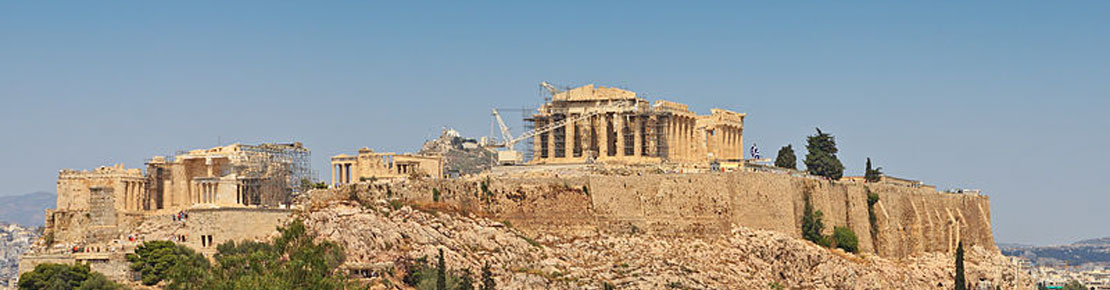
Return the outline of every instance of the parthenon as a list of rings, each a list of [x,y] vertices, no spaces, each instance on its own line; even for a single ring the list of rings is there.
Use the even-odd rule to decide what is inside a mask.
[[[684,104],[662,100],[652,103],[636,96],[634,92],[615,88],[596,86],[592,84],[553,94],[551,101],[543,104],[533,116],[525,121],[533,122],[538,131],[544,132],[533,136],[531,164],[558,164],[592,162],[635,163],[737,161],[743,158],[743,121],[746,114],[720,109],[712,109],[710,115],[697,115]]]

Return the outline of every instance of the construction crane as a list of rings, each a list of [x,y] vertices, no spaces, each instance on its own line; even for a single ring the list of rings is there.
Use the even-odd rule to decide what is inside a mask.
[[[544,81],[540,83],[540,86],[545,89],[553,96],[558,93],[563,92],[563,90],[558,88],[551,84],[545,81]]]
[[[500,129],[501,133],[501,137],[500,142],[490,142],[493,144],[488,144],[489,147],[504,148],[504,150],[498,151],[498,163],[502,165],[511,165],[523,163],[523,154],[514,149],[515,144],[528,139],[548,132],[564,126],[569,123],[582,121],[603,113],[616,112],[630,112],[635,110],[634,102],[619,102],[599,107],[588,109],[581,114],[571,118],[565,118],[530,131],[524,132],[519,136],[513,137],[508,127],[504,122],[498,110],[493,108],[492,114]]]

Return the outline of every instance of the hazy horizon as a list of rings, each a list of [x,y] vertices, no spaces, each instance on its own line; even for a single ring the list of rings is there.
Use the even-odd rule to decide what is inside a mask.
[[[88,169],[119,163],[137,169],[150,156],[226,144],[299,141],[312,150],[313,166],[321,180],[329,180],[327,157],[367,147],[382,151],[413,152],[447,126],[475,138],[489,134],[490,108],[533,108],[542,102],[539,81],[571,86],[594,84],[627,88],[650,100],[665,99],[688,104],[700,114],[717,107],[747,113],[743,146],[758,144],[764,157],[773,157],[780,146],[792,144],[802,162],[805,138],[817,127],[836,136],[847,175],[861,175],[867,156],[890,175],[921,180],[941,188],[980,188],[990,197],[995,241],[1030,244],[1057,244],[1110,235],[1107,191],[1100,181],[1110,165],[1107,110],[1110,106],[1110,62],[1105,53],[1110,41],[1110,3],[1096,1],[1059,3],[1019,2],[970,3],[949,1],[920,3],[837,2],[833,3],[626,4],[575,2],[548,5],[524,3],[463,3],[413,4],[224,2],[156,3],[137,2],[89,3],[20,2],[0,4],[0,88],[3,143],[0,195],[55,191],[58,169]],[[508,112],[515,125],[520,112]]]

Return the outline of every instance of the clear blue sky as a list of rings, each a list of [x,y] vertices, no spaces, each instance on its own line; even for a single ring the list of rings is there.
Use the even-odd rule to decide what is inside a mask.
[[[861,174],[866,156],[893,175],[915,178],[944,187],[982,188],[990,197],[997,241],[1046,244],[1110,235],[1110,194],[1104,181],[1110,166],[1107,110],[1110,106],[1110,1],[924,1],[909,3],[836,1],[832,3],[609,3],[424,2],[401,6],[363,3],[214,2],[9,1],[0,3],[0,160],[0,195],[54,190],[58,168],[88,169],[121,161],[134,168],[153,155],[232,142],[302,141],[313,150],[314,166],[326,180],[326,157],[365,146],[398,152],[413,151],[447,125],[473,137],[489,133],[489,108],[533,106],[540,102],[539,81],[576,85],[592,83],[630,88],[651,99],[664,98],[685,102],[701,113],[716,106],[748,113],[745,144],[758,143],[766,156],[787,143],[799,148],[815,126],[836,135],[849,174]]]

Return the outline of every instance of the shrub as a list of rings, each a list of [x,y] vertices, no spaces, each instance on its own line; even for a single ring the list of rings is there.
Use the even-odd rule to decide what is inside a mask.
[[[134,253],[126,256],[127,260],[131,263],[130,267],[141,274],[142,283],[149,286],[154,285],[165,279],[169,282],[168,288],[182,287],[185,283],[195,283],[204,279],[202,272],[210,267],[208,260],[198,253],[187,247],[168,241],[147,241],[136,248]]]
[[[802,235],[805,239],[818,244],[826,245],[822,240],[822,233],[824,229],[824,225],[822,220],[823,216],[822,212],[818,210],[815,212],[811,202],[811,196],[809,194],[805,195],[803,216],[802,221]]]
[[[71,265],[64,264],[44,263],[35,266],[34,270],[20,275],[18,286],[19,289],[77,289],[98,290],[121,289],[121,286],[109,280],[103,274],[91,271],[89,264],[79,263]]]
[[[433,201],[435,202],[439,202],[440,200],[440,192],[438,188],[433,188]]]
[[[857,253],[859,248],[858,243],[858,238],[854,232],[850,228],[838,226],[834,228],[834,232],[831,239],[835,246],[848,252],[853,253]]]

